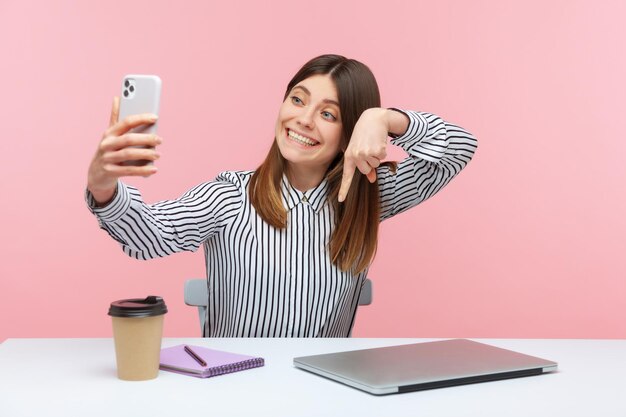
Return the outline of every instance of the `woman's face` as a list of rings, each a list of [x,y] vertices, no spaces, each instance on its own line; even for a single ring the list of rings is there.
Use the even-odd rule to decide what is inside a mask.
[[[276,140],[282,155],[292,166],[310,169],[318,169],[323,172],[327,170],[330,164],[339,152],[342,132],[342,125],[337,92],[333,80],[327,75],[314,75],[298,83],[289,93],[280,108],[276,124]]]

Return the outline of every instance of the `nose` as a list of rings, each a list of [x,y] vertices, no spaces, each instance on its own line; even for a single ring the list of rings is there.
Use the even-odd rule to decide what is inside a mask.
[[[314,125],[313,117],[314,109],[310,108],[308,109],[303,109],[297,120],[297,124],[301,126],[305,127],[308,129],[312,129]]]

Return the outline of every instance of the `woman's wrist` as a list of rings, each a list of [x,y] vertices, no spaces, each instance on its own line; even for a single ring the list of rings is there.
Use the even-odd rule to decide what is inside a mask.
[[[408,116],[401,111],[394,109],[386,109],[385,117],[387,128],[388,133],[392,136],[401,136],[405,134],[408,128],[410,120],[409,120]]]
[[[103,191],[99,191],[89,190],[93,198],[96,207],[102,208],[106,206],[116,197],[117,193],[117,185],[112,189]]]

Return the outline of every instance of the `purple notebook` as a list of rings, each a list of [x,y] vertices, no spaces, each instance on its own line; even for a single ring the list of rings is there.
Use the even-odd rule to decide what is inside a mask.
[[[263,358],[227,352],[193,345],[179,345],[162,349],[160,355],[160,369],[197,377],[205,378],[248,369],[263,366],[265,362]],[[206,363],[206,367],[202,365],[188,353],[184,350],[185,346],[187,346],[202,360]]]

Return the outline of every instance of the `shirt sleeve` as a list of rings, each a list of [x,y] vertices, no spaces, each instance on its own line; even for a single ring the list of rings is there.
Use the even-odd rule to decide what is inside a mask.
[[[176,200],[168,200],[149,205],[143,202],[141,195],[137,189],[118,181],[117,191],[112,201],[106,207],[96,207],[92,194],[87,190],[85,196],[88,207],[98,220],[100,227],[121,244],[125,253],[134,258],[144,260],[164,256],[183,251],[196,251],[206,239],[218,232],[234,219],[242,206],[244,189],[238,176],[232,172],[225,172],[218,175],[214,181],[203,183],[193,188]]]
[[[381,222],[421,203],[434,195],[449,183],[471,160],[477,148],[477,140],[468,132],[460,127],[445,121],[433,114],[413,111],[404,111],[393,109],[401,112],[408,116],[409,120],[408,128],[404,134],[391,139],[392,144],[400,146],[409,156],[399,163],[395,173],[388,167],[383,166],[377,169],[377,175],[381,198]]]

